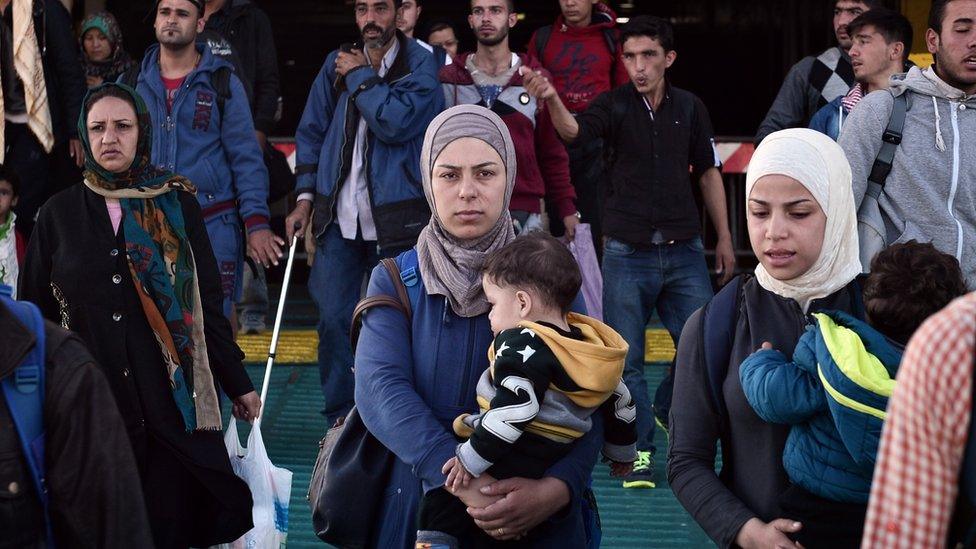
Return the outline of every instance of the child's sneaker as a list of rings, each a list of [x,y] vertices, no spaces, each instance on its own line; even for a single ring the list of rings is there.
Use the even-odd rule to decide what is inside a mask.
[[[638,451],[638,457],[634,465],[633,472],[624,479],[622,484],[624,488],[645,488],[647,489],[656,487],[655,478],[655,466],[654,455],[648,451]]]

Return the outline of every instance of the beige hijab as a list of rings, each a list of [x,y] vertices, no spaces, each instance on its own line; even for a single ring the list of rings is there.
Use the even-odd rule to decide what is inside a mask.
[[[517,164],[514,146],[508,129],[504,122],[490,110],[474,105],[460,105],[444,111],[431,122],[426,132],[421,157],[421,170],[425,195],[432,213],[430,221],[420,234],[416,248],[421,272],[428,295],[442,295],[447,297],[454,312],[461,317],[473,317],[486,313],[490,308],[483,291],[481,279],[481,268],[487,255],[515,239],[512,221],[508,209],[515,182]],[[506,168],[507,181],[502,212],[494,226],[483,236],[468,240],[459,239],[448,232],[441,224],[432,192],[432,172],[435,161],[446,146],[458,139],[471,137],[484,141],[499,154]]]
[[[808,271],[792,280],[783,281],[773,278],[760,263],[755,272],[758,281],[762,287],[778,295],[796,300],[805,313],[813,300],[831,295],[851,282],[861,271],[858,250],[857,221],[852,186],[851,168],[841,147],[826,135],[807,129],[789,129],[774,133],[765,138],[757,149],[749,165],[746,183],[747,201],[757,180],[767,175],[784,175],[797,180],[812,194],[826,214],[827,220],[822,248],[818,259]]]

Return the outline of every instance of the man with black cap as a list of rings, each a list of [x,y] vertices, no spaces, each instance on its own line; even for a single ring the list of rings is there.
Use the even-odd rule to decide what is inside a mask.
[[[204,27],[204,2],[200,0],[158,0],[154,26],[158,42],[147,50],[137,81],[137,90],[145,100],[157,130],[153,134],[153,163],[190,179],[198,188],[197,198],[201,205],[220,273],[224,296],[224,313],[233,320],[233,304],[240,299],[243,258],[241,221],[246,229],[248,254],[263,265],[277,264],[284,242],[272,233],[269,226],[268,193],[268,175],[255,134],[248,98],[241,82],[227,61],[215,57],[209,49],[195,40]]]
[[[420,184],[419,159],[425,129],[444,104],[437,78],[437,65],[431,53],[396,29],[398,0],[355,0],[354,11],[362,42],[344,45],[329,54],[312,87],[297,133],[296,161],[298,204],[286,221],[288,236],[304,234],[314,208],[314,220],[311,231],[315,256],[309,280],[309,291],[319,310],[319,371],[326,405],[325,414],[330,424],[347,413],[353,404],[353,358],[348,337],[353,310],[359,298],[363,276],[384,256],[391,256],[412,246],[431,216]]]

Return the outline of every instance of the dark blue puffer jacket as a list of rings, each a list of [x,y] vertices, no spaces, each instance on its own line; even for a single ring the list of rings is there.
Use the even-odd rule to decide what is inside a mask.
[[[816,495],[833,501],[863,504],[867,502],[887,403],[895,384],[894,378],[903,352],[899,346],[865,323],[842,312],[814,313],[814,321],[798,343],[791,362],[777,350],[762,350],[748,357],[740,367],[741,384],[748,400],[759,416],[768,422],[793,425],[784,450],[783,461],[791,482]]]

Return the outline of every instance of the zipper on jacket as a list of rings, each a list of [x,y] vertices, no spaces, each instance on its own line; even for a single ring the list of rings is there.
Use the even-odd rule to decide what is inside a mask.
[[[344,180],[348,178],[348,174],[343,178],[343,174],[345,167],[346,150],[349,145],[348,132],[348,114],[350,105],[352,102],[347,96],[346,105],[343,114],[343,120],[342,124],[344,141],[340,150],[340,160],[338,177],[335,183],[331,199],[328,206],[328,210],[333,217],[332,222],[337,221],[337,215],[335,211],[339,193],[342,187]],[[325,231],[329,224],[325,224],[320,232],[314,236],[320,237]],[[354,133],[353,146],[355,142],[355,135]]]
[[[461,391],[457,403],[458,407],[464,406],[466,399],[471,393],[471,377],[475,353],[473,348],[475,336],[474,328],[475,322],[469,319],[468,326],[468,330],[467,345],[464,350],[467,357],[461,385]]]
[[[960,143],[958,121],[958,108],[956,102],[950,101],[951,121],[953,132],[953,155],[952,168],[951,187],[947,206],[949,214],[955,223],[957,228],[957,244],[955,258],[962,263],[963,241],[963,229],[960,222],[954,213],[954,201],[958,188],[959,170],[960,164],[959,155]]]

